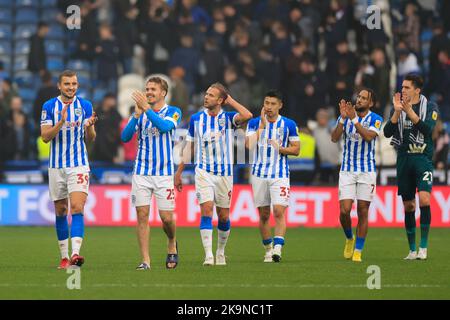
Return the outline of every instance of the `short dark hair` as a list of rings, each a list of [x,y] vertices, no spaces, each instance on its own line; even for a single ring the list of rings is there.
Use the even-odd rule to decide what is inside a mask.
[[[72,77],[77,75],[75,71],[71,70],[67,70],[69,69],[65,70],[59,75],[58,79],[58,83],[61,83],[62,78],[65,77]]]
[[[279,91],[275,89],[272,89],[267,92],[266,91],[265,97],[272,97],[276,98],[282,102],[283,98],[282,93]]]
[[[154,76],[156,77],[151,77],[147,80],[146,84],[150,82],[152,82],[160,85],[161,89],[165,91],[167,96],[168,90],[168,85],[167,81],[160,77]]]
[[[362,91],[367,91],[369,93],[369,97],[370,101],[372,101],[374,107],[376,105],[377,101],[377,97],[373,89],[367,88],[368,87],[364,87],[359,90],[359,94]]]
[[[48,23],[44,21],[39,21],[38,24],[38,29],[45,27],[49,27]]]
[[[420,75],[412,73],[411,73],[407,75],[406,75],[404,79],[404,80],[411,81],[414,87],[414,88],[418,89],[416,88],[422,89],[423,87],[424,82],[422,77]]]

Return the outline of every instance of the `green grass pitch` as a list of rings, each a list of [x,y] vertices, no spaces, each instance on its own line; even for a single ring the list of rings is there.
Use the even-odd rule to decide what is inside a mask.
[[[166,270],[164,264],[166,253],[166,238],[161,228],[151,228],[151,244],[152,270],[141,272],[133,270],[140,261],[134,228],[87,227],[81,254],[87,259],[81,270],[81,289],[69,290],[65,284],[70,274],[56,268],[59,258],[54,227],[0,227],[0,299],[237,299],[256,299],[261,300],[284,299],[450,299],[450,229],[434,229],[430,230],[429,257],[427,261],[403,261],[408,249],[404,229],[370,229],[363,256],[363,262],[359,264],[346,260],[342,257],[344,238],[341,229],[316,229],[292,228],[287,230],[286,242],[281,263],[262,263],[263,251],[258,230],[254,228],[233,228],[227,247],[228,266],[202,267],[203,251],[198,228],[181,228],[177,230],[180,254],[180,264],[176,270]],[[381,271],[381,289],[368,289],[366,285],[369,275],[366,269],[371,265],[378,265]],[[214,229],[214,246],[217,241],[217,233]]]

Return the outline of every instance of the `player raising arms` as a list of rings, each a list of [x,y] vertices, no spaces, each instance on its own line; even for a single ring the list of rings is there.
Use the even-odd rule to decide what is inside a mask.
[[[155,195],[160,217],[162,221],[163,228],[168,238],[168,252],[166,260],[166,268],[175,269],[178,263],[178,251],[176,241],[176,227],[173,215],[175,205],[174,182],[173,176],[174,172],[173,153],[173,134],[181,119],[181,110],[176,107],[167,105],[164,100],[168,92],[168,83],[160,77],[152,77],[147,80],[145,94],[138,91],[134,92],[132,97],[135,102],[135,111],[122,133],[122,141],[127,142],[133,137],[134,133],[138,130],[138,151],[134,167],[132,183],[132,203],[136,207],[138,220],[137,232],[142,261],[136,270],[150,270],[149,241],[149,213],[152,195]]]
[[[83,214],[89,187],[89,166],[85,141],[85,134],[88,140],[93,141],[96,136],[94,125],[97,119],[90,102],[75,95],[79,86],[76,73],[70,70],[66,70],[60,74],[58,82],[59,96],[51,99],[44,103],[41,115],[41,137],[45,143],[51,142],[49,161],[49,186],[50,198],[54,202],[56,217],[56,230],[61,256],[60,269],[65,269],[72,265],[81,266],[84,262],[84,257],[79,255],[84,235],[84,223]],[[70,208],[72,219],[70,234],[72,242],[72,254],[70,260],[68,255],[69,249],[69,231],[67,215],[68,211],[68,197],[70,201]]]
[[[233,165],[234,129],[252,118],[252,114],[242,105],[230,96],[223,85],[219,83],[214,83],[207,89],[204,99],[205,109],[191,116],[187,137],[187,144],[183,151],[183,158],[175,175],[175,185],[178,191],[182,190],[181,175],[184,169],[185,163],[189,162],[195,145],[195,183],[196,193],[200,204],[201,214],[200,232],[205,254],[205,259],[203,265],[226,265],[225,248],[230,232],[229,210],[231,200],[233,181]],[[216,205],[218,220],[218,244],[215,263],[212,251],[212,235],[213,231],[212,220],[214,203]],[[227,112],[222,110],[223,104],[228,104],[238,112]]]
[[[385,137],[392,137],[391,143],[397,150],[397,177],[398,193],[402,198],[405,211],[405,225],[410,252],[404,260],[427,259],[428,236],[431,220],[430,199],[433,181],[433,165],[432,161],[433,151],[432,133],[438,117],[438,109],[436,104],[427,101],[426,97],[421,94],[423,80],[419,75],[406,75],[402,83],[402,92],[394,94],[393,101],[394,108],[391,112],[391,117],[384,128]],[[421,238],[419,250],[417,253],[415,234],[416,225],[415,212],[416,207],[415,198],[417,188],[419,195]]]
[[[300,150],[300,144],[296,125],[294,121],[280,115],[279,112],[282,107],[282,94],[273,90],[266,93],[260,117],[250,120],[247,128],[246,147],[252,150],[257,146],[254,154],[251,183],[253,190],[255,205],[258,209],[260,218],[259,227],[265,251],[264,262],[280,262],[282,247],[285,242],[286,225],[285,218],[285,211],[289,204],[289,188],[290,190],[288,155],[298,155]],[[274,237],[273,242],[269,222],[271,204],[273,208],[275,223]]]
[[[357,96],[356,107],[342,99],[339,105],[340,113],[336,126],[332,133],[332,142],[338,142],[342,134],[344,134],[343,158],[339,176],[340,221],[346,237],[346,242],[343,256],[356,262],[361,262],[361,256],[368,229],[368,211],[376,189],[375,143],[375,139],[379,134],[383,118],[369,109],[376,104],[376,98],[374,92],[370,89],[365,88],[360,90]],[[356,244],[353,234],[350,214],[354,199],[357,200],[358,225],[356,231]]]

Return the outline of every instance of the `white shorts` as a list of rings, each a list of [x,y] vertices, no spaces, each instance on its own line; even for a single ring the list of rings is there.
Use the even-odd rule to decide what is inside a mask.
[[[90,171],[89,166],[78,166],[80,167],[60,168],[62,169],[54,168],[48,168],[49,184],[49,191],[51,200],[55,201],[68,198],[72,192],[83,192],[88,194],[89,184],[89,175]]]
[[[262,178],[252,175],[250,180],[252,186],[255,206],[258,208],[273,205],[279,205],[287,207],[289,204],[289,197],[290,183],[289,178],[276,178],[274,179]]]
[[[195,181],[196,195],[198,200],[200,204],[210,201],[214,201],[216,205],[221,208],[230,208],[231,199],[233,183],[233,176],[221,176],[215,175],[204,170],[196,167],[195,172]]]
[[[341,171],[339,175],[339,200],[349,199],[354,200],[362,200],[371,202],[376,192],[376,172],[351,172]]]
[[[155,195],[157,206],[159,210],[170,211],[174,211],[175,206],[174,180],[173,176],[155,176],[133,175],[132,180],[132,188],[131,193],[132,201],[132,205],[136,207],[147,206],[151,204],[152,195]]]

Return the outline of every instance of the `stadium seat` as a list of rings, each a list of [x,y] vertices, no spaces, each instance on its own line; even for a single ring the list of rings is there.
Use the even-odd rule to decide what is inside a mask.
[[[9,8],[0,8],[0,23],[3,24],[11,24],[12,22],[12,10]]]
[[[85,71],[89,72],[91,71],[91,67],[89,63],[89,62],[82,60],[69,60],[67,64],[67,68],[72,70],[79,71]]]
[[[145,81],[143,77],[137,74],[128,74],[121,76],[118,81],[118,88],[119,92],[123,89],[130,89],[128,88],[137,89],[141,89],[145,86]]]
[[[10,0],[0,0],[0,8],[12,8],[13,6],[13,2]]]
[[[64,30],[63,32],[63,27],[57,24],[51,24],[49,27],[49,32],[46,37],[47,39],[54,40],[63,40],[65,37]],[[45,20],[43,21],[47,21],[49,20]]]
[[[45,47],[47,55],[62,56],[63,56],[65,52],[63,42],[58,40],[46,40],[45,43]]]
[[[36,97],[36,92],[34,89],[26,88],[19,88],[19,94],[21,98],[25,101],[34,101],[34,100]]]
[[[15,17],[15,21],[17,24],[26,23],[30,23],[37,24],[39,20],[37,11],[33,9],[27,9],[29,8],[18,10]]]
[[[15,81],[19,87],[33,88],[36,85],[34,81],[35,79],[33,75],[30,71],[19,71],[15,73],[14,78]]]
[[[38,7],[38,1],[34,0],[15,0],[15,8],[18,9],[28,8],[33,9],[37,9]]]
[[[30,41],[28,40],[19,40],[15,42],[14,54],[17,55],[28,55],[28,54],[30,50]]]
[[[10,25],[4,24],[0,24],[0,39],[4,40],[9,39],[11,39],[12,30],[12,26]]]
[[[107,92],[105,89],[101,88],[95,88],[93,94],[93,102],[96,103],[101,102],[104,96]]]
[[[119,90],[118,101],[118,110],[122,117],[124,117],[128,118],[129,114],[129,107],[134,105],[134,101],[131,97],[132,93],[137,89],[135,88],[127,88],[129,89],[125,89]]]
[[[8,40],[0,40],[0,55],[11,55],[11,42]]]
[[[18,24],[14,33],[14,39],[26,39],[33,35],[36,31],[36,27],[37,28],[35,24],[20,24],[19,26]]]
[[[40,16],[40,18],[42,21],[46,21],[49,23],[55,22],[57,21],[56,18],[57,16],[59,11],[57,9],[47,8],[48,9],[43,10]]]
[[[63,71],[64,67],[63,59],[59,57],[49,57],[47,63],[47,69],[50,71],[59,71],[59,72]]]
[[[27,70],[28,64],[28,57],[23,55],[21,56],[16,56],[14,60],[13,68],[14,72]]]
[[[57,5],[57,0],[41,0],[40,3],[41,8],[47,8],[56,7]]]

